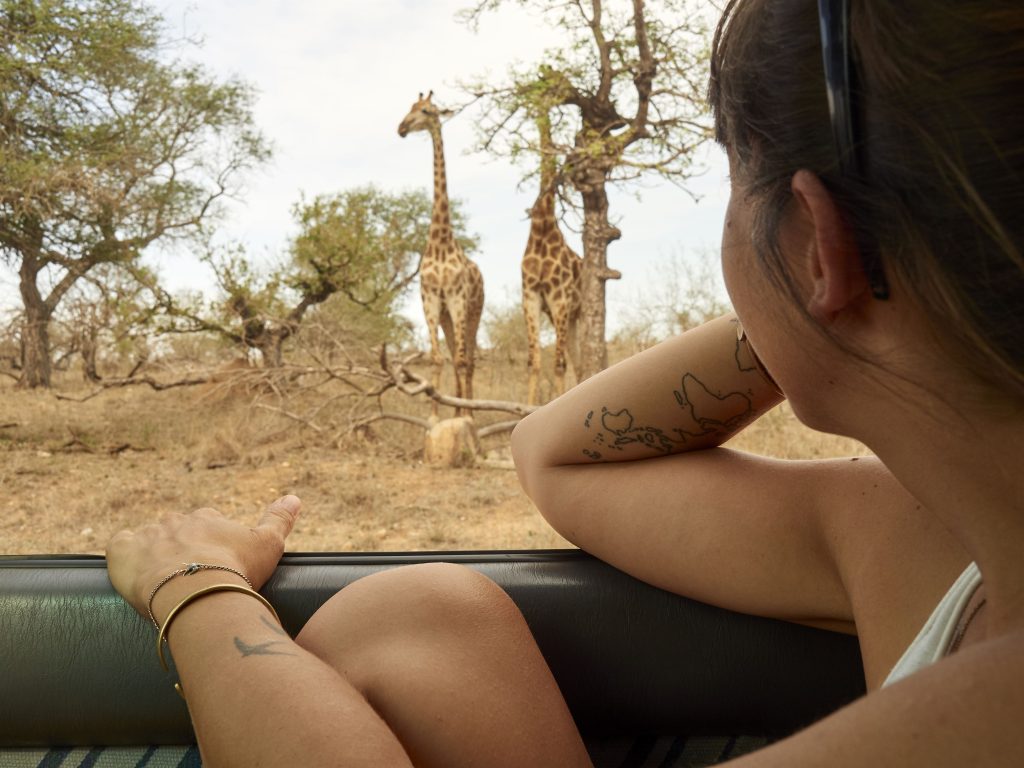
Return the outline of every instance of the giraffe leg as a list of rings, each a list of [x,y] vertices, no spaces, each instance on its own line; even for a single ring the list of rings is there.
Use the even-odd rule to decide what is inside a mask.
[[[482,315],[484,298],[482,275],[476,265],[471,262],[469,297],[467,303],[466,330],[466,376],[465,383],[467,399],[473,399],[473,380],[475,369],[475,357],[477,349],[477,335]]]
[[[541,365],[540,331],[541,301],[540,293],[533,289],[528,289],[524,284],[523,291],[523,306],[528,338],[528,394],[527,403],[531,405],[538,404],[538,388]]]
[[[452,352],[456,383],[456,397],[466,397],[466,389],[465,385],[467,365],[466,356],[466,303],[463,296],[453,296],[449,299],[448,308],[453,334],[449,346]],[[456,408],[456,416],[465,415],[463,409]],[[448,330],[446,325],[446,339],[448,334]]]
[[[463,396],[461,381],[457,373],[456,363],[457,359],[456,334],[455,328],[447,306],[441,316],[441,324],[444,334],[445,340],[455,371],[455,394],[458,398]]]
[[[562,395],[565,391],[566,352],[569,323],[569,313],[563,302],[552,315],[553,323],[556,335],[555,350],[555,363],[556,396]]]
[[[580,381],[579,377],[580,363],[580,346],[578,333],[579,323],[579,317],[578,310],[574,311],[570,311],[566,329],[566,347],[568,362],[572,369],[573,377],[576,384]]]
[[[442,309],[440,296],[432,292],[421,292],[431,351],[432,373],[432,383],[436,391],[439,391],[441,372],[444,362],[438,335],[438,327],[441,320]],[[431,418],[432,422],[438,421],[438,402],[431,400]]]

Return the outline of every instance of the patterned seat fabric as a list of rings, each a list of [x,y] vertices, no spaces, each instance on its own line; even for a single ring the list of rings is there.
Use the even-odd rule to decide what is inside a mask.
[[[756,737],[641,737],[633,739],[588,740],[587,745],[596,768],[700,768],[717,764],[755,750],[765,745],[767,739]],[[199,768],[202,763],[196,746],[163,746],[159,747],[90,747],[51,749],[26,749],[0,750],[0,768]]]

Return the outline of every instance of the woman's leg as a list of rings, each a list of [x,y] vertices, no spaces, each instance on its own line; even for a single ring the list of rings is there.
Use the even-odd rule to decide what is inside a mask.
[[[361,579],[339,592],[312,617],[296,640],[300,645],[330,665],[363,694],[397,736],[417,766],[438,768],[520,766],[590,766],[590,761],[563,698],[518,608],[499,587],[482,575],[461,566],[439,563],[396,568]]]

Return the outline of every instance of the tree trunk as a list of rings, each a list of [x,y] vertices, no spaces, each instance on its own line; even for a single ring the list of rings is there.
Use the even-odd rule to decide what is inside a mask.
[[[283,346],[286,336],[280,333],[266,330],[258,342],[258,348],[261,354],[264,368],[280,368],[283,364]]]
[[[23,256],[19,271],[20,289],[24,311],[24,317],[21,330],[21,357],[22,371],[19,385],[26,388],[51,387],[51,370],[50,347],[48,330],[52,311],[39,293],[37,282],[40,266],[35,258],[27,254]]]
[[[604,174],[594,169],[585,184],[576,183],[582,195],[584,210],[584,219],[582,236],[584,261],[581,276],[581,300],[579,338],[580,346],[580,370],[578,374],[579,382],[607,368],[606,325],[606,280],[621,277],[619,272],[607,268],[607,245],[621,236],[621,232],[610,224],[608,216],[609,205],[606,191]]]
[[[100,382],[102,377],[98,374],[97,361],[99,343],[97,335],[90,329],[82,334],[80,341],[81,347],[80,352],[83,364],[83,375],[88,382],[95,383]]]

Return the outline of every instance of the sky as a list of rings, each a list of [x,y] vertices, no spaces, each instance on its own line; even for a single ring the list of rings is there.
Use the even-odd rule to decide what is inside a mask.
[[[475,34],[456,20],[455,14],[468,0],[150,0],[166,21],[169,35],[200,39],[201,47],[187,47],[181,54],[222,77],[238,76],[256,87],[255,120],[275,149],[271,162],[248,176],[243,201],[231,204],[219,237],[244,243],[255,259],[268,261],[282,254],[295,230],[290,209],[299,199],[373,183],[386,191],[432,188],[431,142],[425,132],[399,138],[397,127],[420,91],[435,91],[435,104],[453,104],[466,97],[457,87],[458,81],[488,73],[503,74],[513,62],[539,62],[543,51],[564,42],[546,21],[515,7],[486,17]],[[699,201],[673,185],[651,181],[611,196],[611,212],[624,237],[609,247],[609,265],[623,273],[623,280],[608,282],[609,326],[613,329],[675,255],[716,257],[728,191],[724,156],[711,144],[706,154],[706,173],[686,184]],[[524,170],[470,150],[474,144],[473,111],[465,110],[444,124],[444,135],[450,196],[462,199],[470,228],[480,236],[481,248],[475,257],[483,273],[488,306],[496,307],[519,301],[519,267],[529,228],[526,213],[536,195],[535,181],[518,189]],[[212,278],[190,254],[176,251],[155,261],[171,290],[209,288]],[[404,311],[422,324],[416,291]],[[580,251],[579,236],[567,231],[570,243]],[[11,287],[13,274],[3,278]]]

